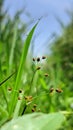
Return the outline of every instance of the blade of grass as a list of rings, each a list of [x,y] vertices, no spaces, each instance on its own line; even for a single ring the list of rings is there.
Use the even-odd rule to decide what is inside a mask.
[[[24,66],[26,59],[26,58],[28,51],[31,40],[35,29],[38,23],[34,25],[34,26],[29,33],[29,34],[26,39],[24,45],[22,54],[19,67],[17,76],[16,81],[14,88],[14,90],[18,90],[20,85],[21,78],[23,70],[24,70]],[[11,116],[13,112],[16,102],[17,98],[16,92],[14,91],[13,91],[10,104],[9,116]]]
[[[17,35],[17,26],[15,24],[14,33],[13,40],[11,49],[10,53],[9,62],[9,72],[11,72],[13,61],[14,51],[16,43]]]

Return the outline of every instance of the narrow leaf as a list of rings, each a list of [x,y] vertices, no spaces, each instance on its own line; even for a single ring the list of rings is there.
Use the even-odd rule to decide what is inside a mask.
[[[18,90],[20,86],[21,79],[23,70],[24,70],[24,67],[27,55],[28,51],[31,41],[34,31],[37,25],[36,23],[34,26],[29,33],[29,34],[26,39],[24,44],[23,51],[21,57],[20,63],[17,76],[15,85],[14,90]],[[9,110],[10,115],[11,115],[14,109],[16,103],[17,97],[16,93],[17,92],[13,91],[11,101],[10,108],[10,112]]]

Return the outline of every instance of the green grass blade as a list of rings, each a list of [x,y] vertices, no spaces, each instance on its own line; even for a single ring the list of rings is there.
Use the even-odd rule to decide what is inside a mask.
[[[19,88],[21,79],[22,73],[24,69],[24,65],[26,60],[26,58],[30,44],[34,31],[37,25],[38,24],[35,24],[31,31],[30,30],[29,34],[26,39],[24,45],[22,54],[19,67],[17,76],[15,85],[14,90],[18,90]],[[9,115],[12,115],[12,113],[14,109],[16,103],[17,97],[16,93],[17,92],[13,91],[11,99],[10,108]]]
[[[14,33],[12,45],[10,53],[9,62],[9,72],[11,72],[13,61],[14,51],[16,43],[17,35],[17,26],[15,25]]]

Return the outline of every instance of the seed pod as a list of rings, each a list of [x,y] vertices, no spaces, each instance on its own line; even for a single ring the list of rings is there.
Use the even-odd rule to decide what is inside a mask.
[[[28,98],[28,96],[23,97],[25,98],[26,101]]]
[[[21,100],[20,96],[19,98],[18,96],[18,100]]]
[[[33,58],[33,61],[35,61],[35,58]]]
[[[12,88],[8,88],[8,91],[12,91]]]
[[[35,104],[32,106],[35,108],[38,106]]]
[[[54,88],[50,88],[50,92],[51,94],[54,90]]]
[[[27,97],[32,100],[32,96]]]
[[[36,69],[36,70],[40,70],[41,68],[39,65]]]
[[[63,90],[62,90],[58,88],[57,87],[56,92],[59,93],[63,92]]]
[[[46,59],[46,56],[42,56],[42,59]]]
[[[32,108],[32,112],[35,112],[35,110],[36,109]]]
[[[46,73],[43,75],[46,77],[50,76]]]
[[[39,56],[37,59],[37,62],[41,61],[40,60]]]
[[[22,93],[22,90],[20,88],[19,93]]]
[[[29,103],[32,99],[32,96],[25,96],[25,98],[24,96],[25,100],[27,100]]]

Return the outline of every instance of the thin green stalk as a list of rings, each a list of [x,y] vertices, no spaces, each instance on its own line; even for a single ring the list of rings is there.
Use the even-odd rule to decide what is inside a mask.
[[[19,96],[21,99],[17,101],[17,103],[14,111],[13,118],[14,118],[18,117],[20,108],[21,105],[23,100],[24,92],[22,92]]]
[[[29,93],[31,93],[32,89],[32,87],[35,75],[37,71],[35,69],[35,73],[34,71],[30,84],[30,88]]]

